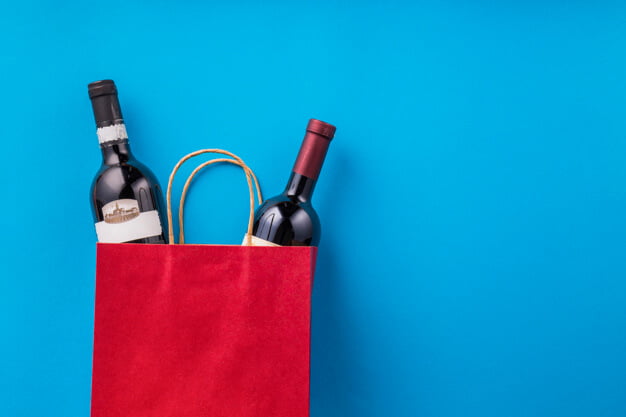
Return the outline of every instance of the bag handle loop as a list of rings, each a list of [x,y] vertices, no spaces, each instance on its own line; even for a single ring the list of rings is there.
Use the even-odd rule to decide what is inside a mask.
[[[255,198],[252,179],[254,182],[254,188],[256,188],[257,197],[259,204],[263,201],[259,183],[257,178],[253,171],[249,168],[241,158],[231,152],[219,149],[203,149],[191,153],[180,159],[173,169],[168,181],[167,194],[168,239],[170,244],[175,244],[173,226],[173,215],[171,205],[171,199],[172,187],[175,175],[182,164],[191,158],[202,154],[215,153],[226,155],[233,158],[216,158],[201,164],[190,174],[185,183],[181,196],[179,210],[179,244],[184,244],[184,202],[191,182],[197,173],[204,168],[215,163],[226,162],[239,166],[243,169],[248,183],[250,202],[250,211],[244,245],[252,246],[252,232],[254,216],[254,202]]]

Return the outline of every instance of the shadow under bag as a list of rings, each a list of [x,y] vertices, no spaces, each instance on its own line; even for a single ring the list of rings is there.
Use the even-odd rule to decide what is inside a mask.
[[[261,202],[257,179],[240,158],[226,151],[204,150],[187,155],[174,168],[167,191],[170,245],[98,243],[97,249],[95,321],[91,417],[304,417],[309,415],[310,334],[310,303],[316,252],[316,247],[251,247],[252,218],[254,205],[253,178]],[[171,186],[175,172],[184,161],[193,156],[208,152],[224,153],[234,159],[215,159],[199,166],[191,175],[185,186],[179,214],[181,237],[183,243],[182,209],[187,188],[195,173],[214,162],[229,162],[243,167],[249,185],[251,210],[244,246],[226,245],[174,244],[171,207]]]

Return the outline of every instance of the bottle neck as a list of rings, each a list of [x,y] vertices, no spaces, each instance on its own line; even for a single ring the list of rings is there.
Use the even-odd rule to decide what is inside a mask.
[[[129,161],[133,158],[128,141],[127,139],[120,140],[107,142],[101,144],[101,148],[103,160],[103,165],[115,165]]]
[[[302,202],[310,201],[316,182],[316,180],[305,176],[295,172],[292,172],[286,188],[285,189],[284,194],[290,198],[295,198]]]
[[[114,165],[129,161],[132,157],[128,142],[128,138],[119,102],[116,89],[112,81],[104,81],[90,84],[90,96],[97,128],[97,135],[101,147],[103,158],[104,165]]]
[[[306,201],[310,200],[318,177],[320,173],[330,142],[329,138],[317,133],[307,130],[287,186],[284,193],[288,196],[297,198],[301,201]]]

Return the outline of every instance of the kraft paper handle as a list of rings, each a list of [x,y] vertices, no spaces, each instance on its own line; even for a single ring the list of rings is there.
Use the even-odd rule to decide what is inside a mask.
[[[244,245],[252,246],[252,233],[254,214],[254,191],[252,181],[254,179],[254,188],[256,188],[258,203],[262,202],[262,195],[257,177],[251,169],[245,164],[243,160],[233,153],[219,149],[206,149],[193,152],[181,158],[173,169],[168,181],[167,194],[167,203],[168,235],[170,244],[175,244],[173,226],[173,216],[171,206],[171,196],[173,180],[180,166],[189,159],[202,154],[215,153],[226,155],[234,158],[219,158],[208,161],[198,166],[189,176],[184,186],[180,200],[179,213],[179,230],[180,228],[179,241],[180,245],[184,243],[184,202],[191,182],[197,173],[204,168],[210,165],[221,162],[225,162],[240,166],[244,171],[248,183],[250,202],[250,211],[247,230]]]

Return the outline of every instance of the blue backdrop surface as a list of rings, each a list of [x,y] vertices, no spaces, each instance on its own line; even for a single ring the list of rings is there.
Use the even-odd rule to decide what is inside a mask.
[[[268,196],[283,189],[309,117],[322,118],[338,127],[313,200],[324,224],[313,300],[312,417],[375,416],[625,416],[626,408],[626,6],[617,2],[466,2],[264,2],[46,2],[5,2],[0,13],[0,120],[2,127],[1,169],[0,403],[0,416],[85,416],[89,415],[95,255],[95,238],[87,191],[101,160],[85,84],[109,77],[117,82],[134,153],[164,182],[178,157],[198,148],[222,147],[240,154],[258,174]],[[186,211],[190,242],[239,243],[247,215],[245,181],[234,166],[201,174],[190,194]]]

